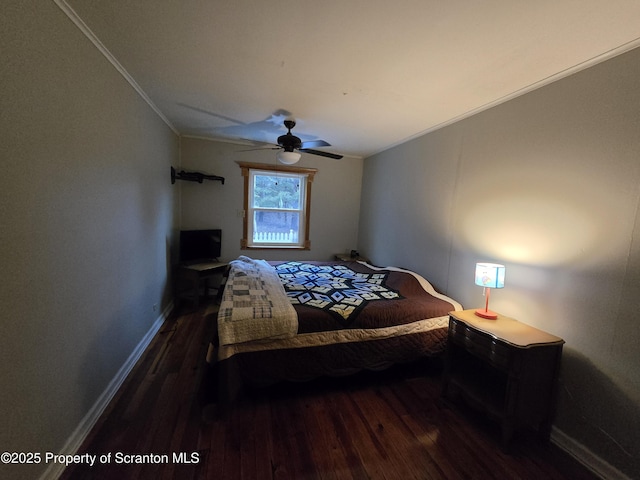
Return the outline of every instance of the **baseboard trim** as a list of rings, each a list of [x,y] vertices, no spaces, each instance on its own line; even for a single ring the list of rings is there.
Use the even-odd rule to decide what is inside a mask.
[[[566,452],[595,474],[604,480],[631,480],[631,479],[601,458],[596,455],[584,446],[557,428],[553,426],[551,436],[551,442]]]
[[[129,374],[165,321],[173,309],[173,302],[171,302],[163,311],[150,328],[100,396],[78,425],[65,444],[62,448],[59,453],[65,455],[72,455],[76,453]],[[65,468],[64,464],[54,463],[50,463],[47,469],[40,478],[40,480],[57,480],[63,472]]]

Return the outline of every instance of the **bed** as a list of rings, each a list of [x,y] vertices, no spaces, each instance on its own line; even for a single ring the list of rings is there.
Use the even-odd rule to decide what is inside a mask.
[[[344,376],[363,370],[382,370],[392,365],[440,355],[445,350],[449,311],[463,309],[458,302],[438,292],[426,279],[411,271],[394,267],[381,268],[362,262],[279,261],[269,262],[242,256],[231,262],[217,317],[217,333],[209,347],[207,362],[216,365],[219,401],[224,404],[233,401],[245,387],[262,387],[285,381],[304,381],[323,376]]]

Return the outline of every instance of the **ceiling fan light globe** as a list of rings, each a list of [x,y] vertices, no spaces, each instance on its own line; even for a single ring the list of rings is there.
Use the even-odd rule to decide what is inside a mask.
[[[297,152],[282,151],[277,153],[277,157],[278,161],[284,164],[289,165],[295,164],[300,160],[301,154]]]

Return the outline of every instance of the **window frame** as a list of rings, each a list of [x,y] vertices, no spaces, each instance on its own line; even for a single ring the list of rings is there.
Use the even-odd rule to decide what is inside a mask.
[[[241,240],[241,249],[245,250],[250,249],[258,250],[256,249],[275,250],[279,249],[290,250],[310,250],[311,246],[310,237],[311,188],[317,169],[301,167],[244,162],[238,161],[244,181],[243,220],[243,236]],[[295,245],[276,244],[272,245],[264,243],[254,244],[250,235],[249,221],[251,221],[253,209],[250,205],[250,195],[252,191],[250,183],[252,175],[257,172],[274,173],[280,172],[284,173],[304,176],[304,194],[302,200],[304,206],[301,210],[303,217],[298,234],[303,236],[302,241]]]

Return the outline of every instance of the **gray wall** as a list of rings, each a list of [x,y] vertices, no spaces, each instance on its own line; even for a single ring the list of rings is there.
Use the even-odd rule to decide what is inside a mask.
[[[244,179],[237,161],[272,164],[276,162],[274,150],[242,152],[247,146],[183,137],[181,143],[182,170],[196,171],[225,177],[225,183],[206,181],[202,184],[191,182],[181,181],[182,197],[182,229],[221,228],[223,237],[222,259],[229,261],[242,254],[268,260],[286,259],[291,260],[331,260],[335,253],[346,253],[356,247],[362,175],[362,160],[353,158],[337,160],[305,154],[295,166],[318,168],[312,186],[312,202],[310,222],[311,249],[307,251],[291,250],[240,250],[243,220],[239,213],[243,208]]]
[[[414,267],[469,309],[483,305],[482,290],[472,282],[475,261],[495,261],[506,264],[506,286],[491,296],[492,309],[561,336],[566,340],[556,427],[610,464],[634,478],[640,478],[640,254],[638,212],[640,202],[640,48],[474,116],[369,158],[364,163],[361,221],[359,231],[360,249],[377,263]]]
[[[53,2],[12,0],[3,2],[0,18],[0,42],[2,49],[0,129],[2,152],[0,183],[0,257],[3,268],[0,295],[2,334],[0,338],[0,451],[58,452],[169,302],[168,275],[170,262],[168,245],[178,225],[177,196],[169,181],[169,166],[178,161],[178,139]],[[0,464],[0,478],[36,478],[47,465],[24,466]]]

